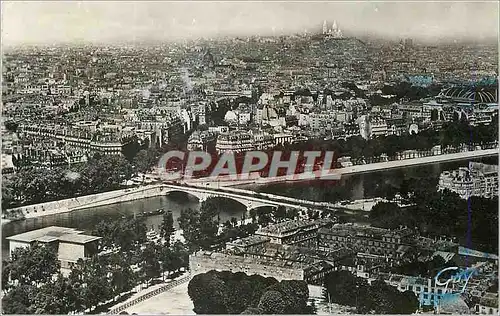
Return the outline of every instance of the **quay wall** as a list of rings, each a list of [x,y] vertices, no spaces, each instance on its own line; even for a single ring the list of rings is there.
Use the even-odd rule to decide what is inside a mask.
[[[360,165],[356,165],[348,167],[333,169],[326,171],[331,177],[331,179],[339,179],[344,175],[349,175],[373,172],[381,171],[391,169],[416,166],[429,164],[440,163],[495,156],[500,153],[497,147],[492,149],[486,149],[428,156],[389,161]],[[207,182],[207,179],[200,179],[183,181],[188,184],[201,185],[205,185],[208,187],[233,187],[249,185],[262,185],[275,183],[292,182],[298,182],[302,181],[313,180],[318,177],[311,173],[309,179],[305,174],[303,179],[296,176],[281,176],[264,178],[256,177],[246,180],[222,180]]]
[[[159,196],[165,194],[165,188],[164,184],[156,184],[124,189],[79,197],[19,207],[2,211],[2,224],[20,218],[32,218],[68,212],[72,211],[124,202]],[[498,155],[498,148],[493,149],[479,150],[417,158],[355,166],[330,170],[335,174],[343,175],[370,172],[387,169],[441,162],[475,158]],[[242,181],[204,182],[200,179],[191,183],[209,188],[229,186],[235,186],[252,183],[259,184],[288,181],[290,177],[283,177],[250,179],[243,182]],[[185,181],[188,185],[190,181]]]
[[[257,274],[266,277],[273,277],[279,281],[286,280],[304,280],[304,271],[302,268],[294,267],[287,267],[276,265],[267,264],[257,259],[246,258],[239,256],[229,255],[218,253],[205,254],[200,253],[190,255],[189,262],[191,275],[195,276],[195,275],[208,272],[212,270],[221,271],[229,271],[234,273],[239,272],[243,272],[249,275]]]
[[[84,196],[61,200],[31,205],[5,210],[3,212],[7,219],[14,216],[22,216],[25,218],[32,218],[62,213],[89,208],[136,200],[164,195],[165,191],[163,184],[158,184],[156,185],[151,185],[124,189]]]

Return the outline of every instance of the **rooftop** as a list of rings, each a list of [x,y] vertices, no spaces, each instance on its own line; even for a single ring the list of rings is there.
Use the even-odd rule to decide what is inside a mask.
[[[353,254],[351,251],[345,248],[341,248],[333,250],[324,250],[286,245],[269,243],[264,245],[264,247],[245,252],[246,255],[254,255],[266,257],[276,260],[294,261],[308,264],[312,264],[321,260],[333,262],[351,255]]]
[[[485,293],[485,295],[481,298],[480,303],[481,305],[491,307],[498,308],[498,293]]]
[[[199,257],[207,257],[213,260],[222,259],[226,259],[231,260],[231,262],[235,264],[238,263],[242,265],[246,264],[251,265],[256,265],[254,264],[269,266],[279,267],[291,269],[303,269],[307,266],[299,262],[289,261],[285,261],[269,259],[251,258],[240,256],[214,252],[200,252],[193,255]]]
[[[64,235],[59,238],[60,241],[72,243],[83,244],[97,240],[103,238],[97,236],[78,234],[66,234],[68,235]]]
[[[380,278],[390,283],[393,282],[402,284],[427,286],[428,284],[428,279],[427,279],[420,277],[415,277],[411,276],[401,275],[386,273],[380,273],[375,277]]]
[[[315,221],[301,220],[291,220],[283,222],[266,226],[259,229],[255,234],[264,235],[281,235],[295,231],[300,229],[314,226],[319,227],[323,226],[332,221],[328,220],[319,220]]]
[[[37,241],[44,243],[52,242],[58,240],[66,242],[79,243],[85,243],[93,241],[101,238],[101,237],[86,235],[82,235],[83,231],[80,231],[73,228],[62,227],[54,226],[44,228],[27,232],[20,234],[7,237],[8,240],[29,243]]]
[[[266,242],[271,240],[267,237],[258,235],[252,235],[247,237],[235,240],[235,241],[228,243],[228,245],[235,246],[245,247],[262,243]]]
[[[374,227],[348,224],[337,224],[330,228],[322,228],[320,231],[323,233],[328,233],[343,236],[363,236],[375,238],[382,238],[383,236],[390,237],[399,237],[404,236],[410,233],[409,231],[405,230],[399,230],[391,231],[391,230]]]

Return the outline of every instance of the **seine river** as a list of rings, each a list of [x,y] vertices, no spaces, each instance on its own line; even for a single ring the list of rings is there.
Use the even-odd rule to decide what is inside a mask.
[[[468,161],[464,160],[459,162],[441,163],[415,167],[395,169],[370,173],[346,176],[341,179],[339,183],[325,185],[320,181],[300,183],[291,183],[275,184],[256,187],[251,185],[245,188],[264,192],[273,193],[305,199],[321,201],[332,201],[341,197],[346,197],[352,200],[375,197],[383,186],[388,184],[398,186],[404,178],[427,177],[437,178],[441,172],[467,166]],[[180,214],[181,210],[190,208],[195,209],[199,208],[199,204],[196,198],[180,193],[175,195],[151,198],[72,212],[47,216],[8,223],[2,226],[2,255],[4,259],[8,254],[8,242],[5,237],[49,226],[58,226],[73,227],[90,233],[97,223],[104,220],[115,220],[126,216],[159,209],[169,210],[173,212],[175,226],[178,227],[177,219]],[[236,203],[228,203],[229,207],[220,214],[220,221],[225,222],[233,217],[241,218],[244,212],[244,206]],[[144,217],[148,228],[157,230],[162,220],[162,215]],[[494,164],[498,164],[498,157],[480,159],[479,161]]]

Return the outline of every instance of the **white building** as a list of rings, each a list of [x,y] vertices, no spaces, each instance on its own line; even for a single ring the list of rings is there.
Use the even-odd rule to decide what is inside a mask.
[[[227,133],[222,133],[217,137],[216,148],[217,152],[221,153],[228,152],[243,152],[250,151],[254,149],[254,140],[252,136],[249,132],[236,130],[238,131],[231,131]]]
[[[370,118],[369,125],[369,137],[371,138],[379,136],[383,136],[387,135],[388,129],[387,123],[385,119],[379,118]]]
[[[72,264],[75,264],[78,260],[87,258],[97,254],[97,243],[102,237],[81,234],[83,233],[73,228],[51,226],[41,229],[35,230],[12,236],[6,238],[9,242],[9,249],[11,254],[16,249],[22,247],[29,247],[36,243],[40,243],[50,247],[54,247],[57,251],[58,258],[61,263],[61,268],[62,272],[68,272]]]
[[[439,181],[439,190],[448,189],[459,194],[461,198],[466,199],[471,196],[479,196],[487,198],[492,198],[498,195],[498,165],[488,165],[474,162],[470,162],[468,168],[459,168],[458,170],[448,171],[441,173]]]

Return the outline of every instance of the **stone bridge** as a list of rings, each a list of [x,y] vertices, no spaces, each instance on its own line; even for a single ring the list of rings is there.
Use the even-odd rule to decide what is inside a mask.
[[[223,191],[224,190],[210,189],[190,186],[166,184],[162,187],[166,194],[173,192],[183,192],[198,198],[200,202],[204,201],[210,197],[217,197],[230,199],[236,201],[245,206],[248,211],[260,207],[275,207],[282,206],[290,208],[294,208],[303,210],[307,210],[307,206],[300,206],[292,202],[278,201],[257,196],[260,194],[251,191],[247,194]]]

